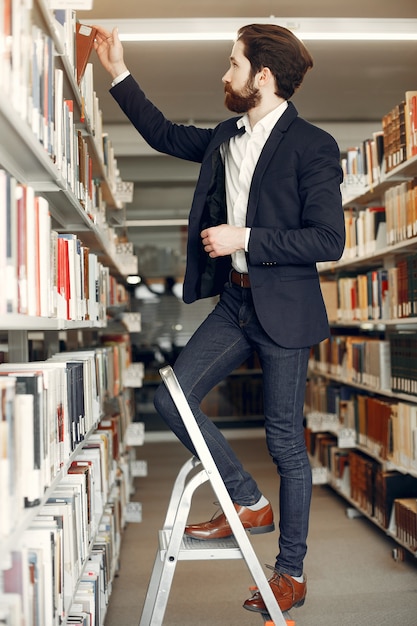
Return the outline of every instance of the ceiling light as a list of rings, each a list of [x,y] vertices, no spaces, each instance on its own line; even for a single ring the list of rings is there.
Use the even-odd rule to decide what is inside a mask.
[[[233,41],[239,28],[244,25],[252,23],[260,23],[275,24],[291,29],[301,40],[342,41],[417,41],[417,19],[331,18],[279,18],[272,16],[268,18],[257,17],[247,18],[232,18],[144,19],[96,20],[96,22],[111,31],[114,26],[118,26],[120,39],[126,42],[175,41]]]
[[[131,285],[136,285],[140,284],[142,279],[141,278],[139,275],[128,275],[126,278],[126,282]]]

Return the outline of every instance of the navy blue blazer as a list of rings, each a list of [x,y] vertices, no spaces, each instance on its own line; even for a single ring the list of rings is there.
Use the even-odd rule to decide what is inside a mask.
[[[300,118],[294,105],[289,101],[289,106],[275,126],[262,151],[254,172],[249,195],[246,225],[251,228],[247,257],[254,304],[260,323],[271,338],[280,345],[287,348],[308,347],[321,341],[330,333],[315,263],[339,259],[343,252],[345,236],[340,187],[342,175],[337,144],[329,134]],[[133,77],[129,77],[111,89],[111,93],[134,126],[148,143],[156,150],[179,158],[202,163],[189,216],[187,259],[183,296],[186,303],[222,293],[231,267],[231,257],[211,259],[203,249],[199,232],[204,228],[226,223],[225,174],[220,152],[220,145],[245,129],[237,129],[238,117],[230,118],[211,130],[172,123],[148,100]]]

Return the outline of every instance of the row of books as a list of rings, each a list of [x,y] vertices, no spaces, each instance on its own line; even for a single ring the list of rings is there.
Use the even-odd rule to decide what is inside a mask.
[[[398,504],[404,499],[417,502],[417,477],[394,470],[386,470],[379,462],[358,450],[340,448],[336,437],[329,433],[316,433],[306,430],[306,442],[310,455],[328,471],[329,481],[339,492],[351,501],[380,527],[396,535],[393,521]],[[414,543],[396,534],[411,551],[415,552],[417,547]]]
[[[341,163],[344,175],[344,185],[348,187],[359,183],[363,185],[371,186],[379,183],[382,176],[385,170],[384,155],[384,146],[383,129],[373,132],[372,136],[364,140],[360,145],[349,147],[346,152],[346,156],[342,158]]]
[[[126,289],[121,286],[117,288],[115,279],[110,277],[109,269],[100,262],[97,255],[93,253],[73,234],[60,234],[52,229],[49,203],[45,198],[36,195],[32,186],[20,184],[5,170],[0,169],[0,272],[5,278],[5,287],[0,294],[0,314],[15,313],[34,316],[51,317],[67,320],[89,320],[102,323],[106,321],[106,307],[127,299]]]
[[[391,245],[402,242],[417,236],[417,177],[392,186],[384,193],[384,200],[386,215],[386,244]]]
[[[405,92],[404,99],[381,119],[381,128],[375,131],[372,136],[363,141],[360,145],[349,147],[341,163],[344,174],[343,192],[350,195],[359,195],[364,188],[372,188],[381,182],[387,174],[394,168],[417,155],[417,90]]]
[[[370,255],[386,247],[411,239],[417,235],[417,179],[413,178],[390,187],[384,194],[384,205],[356,209],[350,208],[345,211],[346,242],[343,259],[351,259],[360,258],[366,255]]]
[[[389,272],[383,268],[379,268],[356,276],[339,278],[334,287],[337,291],[338,311],[337,319],[340,321],[359,321],[387,319],[402,317],[402,315],[398,315],[398,310],[394,311],[393,300],[394,302],[394,290],[389,289]]]
[[[208,394],[204,400],[201,409],[212,417],[235,417],[239,418],[263,416],[264,412],[263,407],[263,394],[262,381],[260,376],[242,374],[228,377],[224,384],[219,385]]]
[[[389,339],[381,340],[364,336],[332,336],[313,348],[311,354],[311,367],[319,373],[332,375],[342,379],[347,383],[357,383],[375,390],[384,390],[417,396],[417,332],[404,330],[398,333],[390,333]]]
[[[408,394],[417,395],[417,332],[413,331],[403,331],[402,333],[390,335],[391,355],[391,369],[392,373],[391,382],[391,387],[393,391]]]
[[[375,390],[391,390],[391,345],[389,340],[382,340],[367,336],[347,335],[334,335],[313,347],[311,353],[311,368],[320,373],[329,374],[342,379],[348,383],[357,383]]]
[[[390,171],[399,165],[417,154],[417,91],[406,91],[404,99],[382,118],[382,127],[384,135],[384,156],[386,167],[386,172]]]
[[[86,615],[88,624],[103,624],[113,579],[116,572],[121,538],[124,522],[123,512],[129,499],[129,465],[125,456],[114,443],[114,429],[101,424],[79,451],[69,467],[66,475],[50,495],[21,537],[11,553],[11,565],[3,570],[3,601],[11,597],[21,618],[27,626],[57,626],[63,623],[73,623],[73,616]]]
[[[32,11],[32,3],[15,3],[10,0],[5,0],[5,7],[1,14],[0,35],[4,52],[0,57],[0,89],[9,94],[13,109],[25,122],[56,165],[63,184],[73,191],[82,203],[87,213],[98,223],[103,219],[102,190],[93,178],[92,171],[98,172],[102,168],[112,191],[115,192],[120,177],[116,159],[108,135],[103,132],[102,115],[94,89],[92,64],[86,64],[92,46],[93,36],[86,37],[76,21],[74,10],[57,10],[51,13],[48,32],[38,25],[36,12]],[[77,127],[80,121],[85,126],[95,145],[93,155]],[[114,195],[104,194],[106,201],[119,206]],[[62,64],[62,55],[66,55],[67,64]],[[93,165],[97,155],[101,165]],[[83,42],[88,39],[88,46]],[[57,55],[57,44],[60,50]]]
[[[378,268],[354,276],[342,277],[337,280],[338,319],[344,321],[388,320],[413,317],[417,317],[417,253],[412,253],[403,256],[397,260],[393,266],[388,269]]]
[[[386,246],[387,245],[386,226],[386,213],[385,206],[372,206],[362,209],[346,209],[344,213],[345,221],[346,241],[343,255],[343,259],[352,259],[369,255]]]
[[[127,402],[126,395],[120,396],[116,420],[109,416],[105,422],[101,421],[106,401],[120,394],[123,371],[129,367],[129,352],[121,338],[110,345],[68,353],[58,353],[45,361],[25,363],[4,363],[0,365],[0,387],[2,400],[0,425],[1,475],[0,491],[2,504],[2,513],[0,525],[0,536],[8,536],[12,530],[13,524],[25,508],[36,506],[40,503],[45,492],[69,461],[72,454],[94,428],[111,428],[115,430],[113,442],[114,458],[118,459],[120,446],[132,417],[132,404]]]
[[[402,470],[417,473],[417,404],[370,395],[343,384],[338,384],[321,377],[312,377],[307,384],[305,407],[308,427],[312,430],[330,430],[338,436],[348,430],[351,437],[352,443],[365,449],[382,461],[389,461]]]

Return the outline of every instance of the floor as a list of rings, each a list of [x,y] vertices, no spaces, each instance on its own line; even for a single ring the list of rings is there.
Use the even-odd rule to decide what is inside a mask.
[[[393,561],[392,552],[395,543],[367,519],[347,517],[347,504],[326,486],[314,486],[308,552],[305,567],[308,580],[308,595],[304,606],[291,611],[291,618],[300,626],[417,626],[417,560],[409,554],[404,561]],[[157,531],[162,527],[171,490],[178,471],[190,455],[178,442],[160,433],[150,433],[143,447],[137,449],[137,458],[148,461],[148,477],[135,479],[136,492],[131,498],[143,504],[143,519],[141,523],[130,523],[124,531],[119,572],[115,582],[104,626],[138,626],[157,547]],[[247,626],[264,623],[261,617],[242,608],[243,601],[250,596],[251,576],[243,559],[226,561],[178,562],[163,624],[169,626]],[[249,471],[255,476],[262,491],[272,501],[277,519],[277,476],[258,428],[247,432],[230,431],[231,443]],[[205,484],[195,491],[189,521],[197,522],[209,519],[215,511],[214,495],[209,485]],[[252,542],[261,564],[274,564],[277,538],[276,532],[253,537]]]

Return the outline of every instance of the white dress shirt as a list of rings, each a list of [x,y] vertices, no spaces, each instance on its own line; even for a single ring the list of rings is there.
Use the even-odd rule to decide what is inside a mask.
[[[246,132],[233,137],[221,146],[221,152],[225,165],[227,216],[228,224],[245,228],[248,200],[253,174],[261,152],[273,128],[288,106],[287,100],[285,101],[257,122],[252,130],[246,113],[237,123],[238,128],[245,127]],[[241,273],[248,273],[245,251],[247,252],[250,234],[250,228],[246,228],[245,250],[240,250],[232,254],[232,264],[235,270]]]

